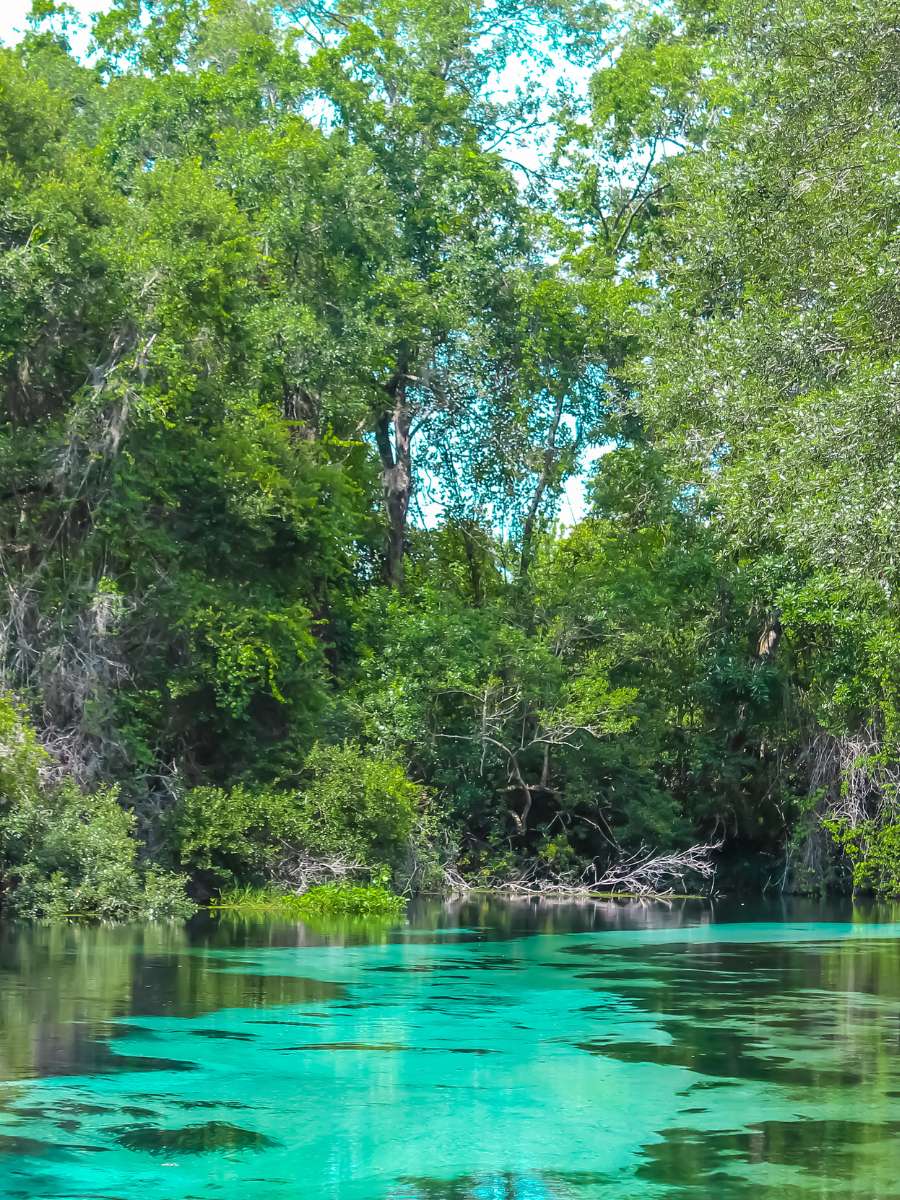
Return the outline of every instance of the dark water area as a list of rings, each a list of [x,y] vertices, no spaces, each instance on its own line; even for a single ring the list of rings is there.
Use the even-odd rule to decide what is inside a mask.
[[[0,929],[0,1197],[4,1200],[316,1200],[631,1200],[638,1197],[695,1200],[900,1200],[900,905],[858,906],[809,902],[544,905],[475,899],[458,903],[422,902],[395,926],[307,926],[299,922],[204,916],[186,926],[12,926]]]

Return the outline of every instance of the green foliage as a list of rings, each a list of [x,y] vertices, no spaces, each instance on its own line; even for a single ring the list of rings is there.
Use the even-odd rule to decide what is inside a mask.
[[[365,863],[394,863],[402,853],[411,834],[422,790],[408,780],[402,767],[394,760],[379,757],[350,742],[339,746],[316,745],[306,760],[305,769],[307,778],[304,794],[308,809],[310,848],[317,852],[343,852],[360,856]]]
[[[167,836],[181,866],[223,877],[246,878],[258,877],[276,861],[284,846],[299,837],[303,828],[303,819],[297,797],[289,792],[236,786],[230,789],[203,787],[192,789],[181,798],[171,812],[167,822]]]
[[[185,878],[153,868],[142,869],[138,862],[138,843],[134,835],[134,817],[119,805],[116,788],[101,788],[88,795],[69,781],[54,785],[43,783],[39,770],[48,762],[23,714],[4,696],[0,696],[0,760],[4,764],[0,781],[0,873],[4,909],[20,917],[52,918],[71,914],[108,919],[186,917],[193,909],[185,894]]]
[[[48,765],[48,756],[38,743],[35,733],[23,710],[9,694],[0,692],[0,812],[5,814],[28,804],[41,790],[41,770]]]
[[[300,857],[334,857],[421,882],[439,879],[445,859],[493,875],[527,859],[552,872],[647,845],[670,850],[723,830],[749,854],[809,842],[864,742],[880,765],[862,792],[867,816],[882,811],[900,743],[896,386],[898,109],[896,39],[889,14],[851,0],[669,0],[630,4],[341,0],[314,5],[115,0],[94,24],[97,61],[88,67],[67,50],[66,6],[37,5],[29,35],[0,56],[0,541],[5,590],[0,678],[35,703],[85,789],[40,787],[48,761],[15,709],[0,701],[2,819],[23,906],[139,907],[138,891],[168,886],[137,868],[135,829],[193,875],[197,888],[262,883]],[[594,69],[588,88],[546,86],[564,52]],[[538,166],[517,165],[516,139],[549,119],[557,138],[532,145]],[[574,524],[553,524],[579,475],[587,501]],[[515,94],[496,91],[511,61],[523,78]]]
[[[295,914],[299,897],[297,893],[291,892],[269,885],[242,884],[224,887],[211,900],[209,906],[211,910],[234,909],[248,911],[276,912],[291,915]]]
[[[357,863],[360,869],[399,864],[411,834],[420,792],[396,763],[364,752],[349,742],[337,747],[315,746],[307,758],[303,790],[267,789],[240,785],[229,789],[202,787],[187,792],[170,813],[167,835],[181,865],[218,877],[238,879],[259,878],[295,853],[304,852],[314,857],[338,856]]]
[[[731,89],[732,99],[705,128],[703,146],[671,160],[665,176],[674,197],[651,257],[661,285],[657,302],[647,309],[647,351],[639,373],[643,412],[669,446],[683,477],[702,491],[728,550],[747,564],[765,604],[780,612],[786,636],[797,649],[797,681],[814,718],[832,731],[854,731],[876,718],[890,729],[897,706],[897,509],[885,500],[896,488],[899,443],[893,404],[897,333],[896,258],[892,251],[898,99],[879,82],[896,68],[896,48],[887,14],[872,6],[812,1],[800,11],[790,3],[718,6],[721,26],[714,46],[707,46],[709,86]]]
[[[663,37],[673,49],[688,40],[704,70],[693,95],[706,104],[690,113],[678,153],[659,166],[657,177],[667,200],[643,251],[642,272],[653,272],[655,293],[639,316],[640,359],[629,371],[638,409],[686,494],[701,501],[717,538],[720,563],[739,567],[770,663],[777,655],[785,700],[781,791],[796,816],[790,792],[827,784],[833,797],[856,768],[855,741],[876,739],[886,760],[896,764],[900,702],[900,626],[896,492],[900,455],[896,417],[897,265],[894,243],[900,104],[896,90],[882,87],[899,65],[891,17],[883,10],[848,0],[737,4],[726,0],[709,12],[707,25],[691,3],[664,6],[673,17]],[[802,765],[818,758],[809,743],[836,746],[825,778]],[[881,802],[875,785],[867,801],[874,812]],[[654,21],[650,5],[641,21]]]
[[[365,738],[379,745],[400,744],[455,826],[464,830],[465,862],[478,870],[509,849],[569,868],[588,857],[615,853],[614,844],[672,849],[725,821],[756,846],[771,846],[784,834],[784,820],[770,799],[776,786],[783,686],[778,665],[755,658],[753,596],[741,573],[721,563],[717,534],[708,528],[703,510],[685,503],[666,475],[660,455],[640,443],[606,454],[592,490],[594,512],[569,531],[538,540],[526,590],[518,581],[507,582],[484,549],[491,545],[485,532],[478,533],[481,558],[472,561],[465,539],[449,528],[419,538],[405,596],[370,593],[360,607],[360,629],[366,648],[351,693]]]
[[[309,917],[349,916],[353,917],[395,919],[400,917],[405,909],[405,900],[379,885],[355,885],[334,883],[313,887],[298,898],[297,911],[299,915]]]
[[[870,892],[877,896],[890,897],[900,896],[900,822],[868,820],[852,825],[845,819],[825,819],[824,825],[849,860],[852,868],[853,891]]]

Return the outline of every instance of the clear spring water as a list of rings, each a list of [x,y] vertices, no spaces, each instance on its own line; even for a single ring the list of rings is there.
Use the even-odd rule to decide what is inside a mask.
[[[0,930],[0,1198],[128,1200],[623,1200],[679,1197],[685,1200],[900,1200],[900,908],[637,906],[543,907],[476,902],[423,905],[392,930],[318,929],[277,921],[205,920],[188,927],[36,927]]]

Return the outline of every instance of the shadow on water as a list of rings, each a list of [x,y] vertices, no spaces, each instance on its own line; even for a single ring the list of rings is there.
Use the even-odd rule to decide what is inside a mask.
[[[275,1140],[264,1135],[227,1122],[210,1121],[200,1124],[194,1124],[173,1129],[134,1126],[115,1131],[116,1140],[125,1148],[156,1154],[174,1155],[185,1154],[205,1154],[232,1151],[260,1150],[277,1145]]]

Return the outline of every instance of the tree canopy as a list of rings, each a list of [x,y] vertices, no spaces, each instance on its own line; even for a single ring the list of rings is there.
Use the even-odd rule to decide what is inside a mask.
[[[433,883],[444,871],[488,880],[610,878],[619,864],[715,846],[725,877],[788,887],[895,887],[900,733],[900,438],[897,373],[900,38],[895,7],[842,0],[671,0],[610,6],[585,0],[117,0],[92,22],[90,53],[73,53],[69,6],[36,0],[28,34],[0,54],[0,556],[5,588],[0,632],[5,744],[34,746],[18,782],[0,776],[0,890],[52,908],[33,880],[63,853],[47,834],[18,835],[43,791],[74,826],[111,839],[131,897],[162,894],[172,881],[135,882],[138,866],[190,871],[195,893],[262,877],[307,878],[310,860],[340,854],[357,869]],[[573,518],[560,503],[575,480],[586,498]]]

